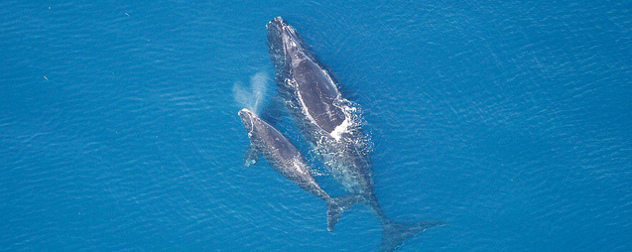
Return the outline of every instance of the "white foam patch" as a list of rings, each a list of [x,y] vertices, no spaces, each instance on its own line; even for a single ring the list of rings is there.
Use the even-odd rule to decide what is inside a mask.
[[[334,139],[339,140],[341,139],[342,134],[348,132],[348,128],[352,125],[350,118],[346,117],[344,121],[333,130],[330,134]]]

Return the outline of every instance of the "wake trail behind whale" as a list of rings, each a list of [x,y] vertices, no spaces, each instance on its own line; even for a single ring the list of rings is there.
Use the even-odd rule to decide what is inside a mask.
[[[270,79],[267,74],[268,73],[262,71],[257,73],[250,78],[250,88],[246,87],[240,82],[235,82],[233,89],[233,95],[236,102],[243,108],[247,108],[257,114],[261,114],[261,108],[263,108],[265,104],[268,83]]]

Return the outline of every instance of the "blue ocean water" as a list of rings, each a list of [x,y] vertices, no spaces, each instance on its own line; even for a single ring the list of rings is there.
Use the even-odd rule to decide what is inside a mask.
[[[0,251],[374,251],[380,244],[381,227],[367,207],[356,207],[346,212],[333,233],[326,230],[325,203],[281,177],[265,163],[245,169],[242,164],[248,139],[236,113],[241,107],[233,90],[236,84],[268,83],[267,101],[274,97],[274,83],[268,78],[274,75],[267,49],[265,23],[280,15],[298,30],[322,61],[338,76],[344,94],[359,105],[373,144],[375,190],[384,209],[391,218],[405,221],[440,220],[450,225],[430,229],[407,242],[399,251],[632,251],[632,41],[632,1],[453,1],[257,1],[7,1],[0,2],[0,200]],[[308,155],[309,149],[286,115],[279,118],[279,127]],[[326,173],[316,179],[335,196],[345,193]],[[323,166],[313,156],[309,162],[317,169]]]

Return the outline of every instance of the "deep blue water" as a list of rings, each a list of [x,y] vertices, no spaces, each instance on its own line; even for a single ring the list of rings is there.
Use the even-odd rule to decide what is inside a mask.
[[[359,104],[373,143],[374,180],[379,199],[389,217],[403,221],[441,220],[451,225],[430,229],[407,242],[399,251],[632,251],[632,31],[632,1],[412,1],[406,2],[380,1],[173,1],[7,1],[0,2],[0,251],[369,251],[377,249],[381,233],[379,222],[365,206],[347,211],[332,234],[326,231],[325,203],[281,177],[265,163],[248,169],[241,166],[248,139],[239,120],[233,87],[237,82],[247,86],[253,76],[274,75],[266,44],[266,23],[279,14],[296,28],[324,63],[337,75],[348,98]],[[278,125],[307,154],[308,148],[290,120],[284,115]],[[319,176],[322,186],[336,196],[344,192],[327,176]],[[269,87],[268,100],[274,96],[274,83],[264,81]],[[309,158],[314,168],[322,167],[317,159]]]

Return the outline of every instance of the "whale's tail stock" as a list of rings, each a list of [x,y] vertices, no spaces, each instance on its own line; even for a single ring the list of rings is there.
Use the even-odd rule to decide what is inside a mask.
[[[378,251],[383,252],[389,252],[397,250],[406,240],[413,237],[427,229],[437,226],[447,225],[448,224],[443,222],[429,221],[424,221],[410,224],[408,223],[404,223],[388,220],[383,225],[383,234],[381,242],[381,246],[379,247]]]
[[[327,215],[327,231],[333,231],[334,227],[337,223],[339,218],[341,217],[343,212],[348,209],[352,207],[363,200],[363,198],[359,196],[355,195],[347,195],[339,197],[333,198],[327,202],[328,206]]]

